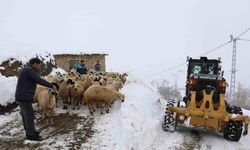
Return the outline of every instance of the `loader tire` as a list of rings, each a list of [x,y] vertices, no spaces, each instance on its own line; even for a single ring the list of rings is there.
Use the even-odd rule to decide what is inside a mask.
[[[227,127],[224,129],[223,134],[224,138],[231,141],[236,141],[236,142],[240,140],[242,134],[243,128],[243,122],[241,121],[237,121],[229,120],[227,124]],[[238,114],[242,115],[243,113],[242,114],[242,109],[239,107],[227,104],[226,105],[226,109],[228,113],[234,114]]]
[[[168,131],[172,132],[175,131],[177,125],[176,116],[176,112],[169,112],[168,108],[171,107],[177,107],[177,103],[179,102],[175,101],[177,100],[171,99],[169,101],[168,99],[166,106],[165,113],[163,121],[162,127],[164,131]]]

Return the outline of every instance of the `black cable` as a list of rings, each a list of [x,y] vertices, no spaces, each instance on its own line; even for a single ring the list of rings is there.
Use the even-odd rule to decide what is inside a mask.
[[[204,53],[201,55],[200,56],[206,55],[218,49],[219,49],[232,42],[233,41],[229,41],[225,43],[209,51]]]
[[[146,76],[143,76],[146,78],[154,76],[161,74],[165,72],[167,72],[174,69],[179,67],[187,63],[185,62],[183,63],[182,63],[173,67],[166,69],[160,72],[156,73]]]
[[[239,38],[238,40],[245,41],[250,41],[249,39],[243,39]]]
[[[250,29],[249,27],[248,29],[247,29],[239,35],[235,38],[238,38],[240,37],[249,31]]]
[[[175,69],[187,63],[185,62],[183,63],[182,63],[173,67],[166,69],[160,72],[156,73],[146,76],[145,75],[146,78],[154,76],[167,72]],[[228,44],[232,42],[233,41],[229,41],[229,42],[224,43],[217,47],[206,52],[199,56],[195,57],[196,58],[200,58],[198,57],[206,55],[216,50],[221,48],[222,47],[223,47]]]
[[[182,63],[173,67],[169,68],[157,73],[146,76],[145,76],[146,78],[158,75],[163,73],[166,72],[170,71],[179,67],[187,63],[185,62],[186,63]],[[232,38],[231,40],[227,42],[222,44],[219,46],[204,53],[200,55],[201,56],[203,56],[208,54],[219,49],[232,42],[233,40]],[[250,40],[246,39],[241,39],[238,37],[240,37],[246,33],[250,30],[250,28],[247,29],[236,37],[237,38],[239,39],[236,40],[249,41],[250,41]],[[196,58],[199,58],[199,56],[198,57],[194,57]]]

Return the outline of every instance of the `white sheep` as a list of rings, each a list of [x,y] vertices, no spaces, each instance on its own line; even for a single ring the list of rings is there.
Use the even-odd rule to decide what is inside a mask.
[[[54,110],[54,109],[56,106],[56,100],[57,92],[53,91],[55,90],[49,89],[47,89],[39,93],[38,98],[38,102],[41,109],[43,113],[45,119],[46,119],[48,124],[51,125],[53,124],[53,120],[52,117]]]

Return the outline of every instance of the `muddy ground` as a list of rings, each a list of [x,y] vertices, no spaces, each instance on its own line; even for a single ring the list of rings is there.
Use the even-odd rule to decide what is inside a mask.
[[[36,127],[41,133],[41,134],[45,141],[39,142],[31,142],[25,139],[25,133],[22,124],[21,119],[17,118],[3,124],[0,128],[0,150],[7,149],[5,150],[22,149],[53,149],[51,148],[58,149],[80,149],[82,144],[87,142],[89,138],[91,138],[95,132],[93,128],[94,122],[94,118],[90,116],[91,117],[82,117],[75,115],[71,115],[66,113],[64,114],[59,114],[54,117],[54,125],[49,127],[45,120],[37,120]]]

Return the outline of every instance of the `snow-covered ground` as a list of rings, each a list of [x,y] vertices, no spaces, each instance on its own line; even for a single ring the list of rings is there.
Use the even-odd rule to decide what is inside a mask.
[[[0,99],[0,105],[6,106],[5,105],[8,103],[10,103],[14,101],[14,96],[17,82],[17,78],[15,77],[7,77],[9,78],[2,76],[0,73],[0,96],[1,94]]]
[[[172,150],[179,149],[198,149],[219,150],[223,149],[232,150],[239,150],[237,149],[245,150],[250,149],[249,144],[250,136],[248,135],[244,137],[243,136],[239,142],[229,142],[223,138],[222,134],[198,128],[179,126],[175,133],[164,132],[161,127],[161,123],[164,111],[164,101],[154,88],[139,78],[132,75],[129,75],[127,82],[122,90],[126,97],[125,102],[122,103],[118,101],[114,104],[109,114],[100,115],[98,111],[93,116],[95,122],[93,127],[95,131],[94,135],[85,143],[80,144],[81,149],[102,150],[159,150],[168,149]],[[48,138],[41,144],[40,148],[48,149],[56,149],[56,146],[61,146],[65,149],[70,149],[64,146],[66,146],[72,142],[74,136],[73,131],[68,134],[57,135],[57,138]],[[23,132],[21,124],[21,120],[17,111],[13,113],[0,116],[0,126],[12,122],[20,124],[10,130],[10,135],[15,135],[19,132]],[[76,111],[69,110],[70,113],[74,114],[78,114],[78,116],[87,117],[91,116],[88,111],[86,106],[82,106],[79,111],[75,110]],[[57,115],[68,112],[59,108],[56,112]],[[42,135],[46,137],[50,129],[42,131]],[[244,114],[250,114],[250,112],[244,109]],[[77,128],[82,128],[83,124],[79,123]],[[22,144],[33,144],[26,141]]]
[[[225,140],[222,134],[216,133],[211,131],[198,128],[192,128],[182,126],[178,127],[175,133],[164,132],[161,127],[161,123],[164,111],[164,102],[151,86],[141,80],[130,77],[128,82],[125,86],[122,91],[126,96],[126,101],[120,105],[121,104],[116,104],[111,113],[103,116],[96,116],[95,128],[99,131],[94,136],[91,141],[85,144],[85,148],[110,150],[108,149],[127,150],[152,150],[175,149],[208,149],[217,150],[226,149],[230,150],[241,149],[250,149],[248,142],[250,139],[249,135],[241,138],[240,142],[230,142]],[[250,111],[244,110],[245,114],[250,112]]]

